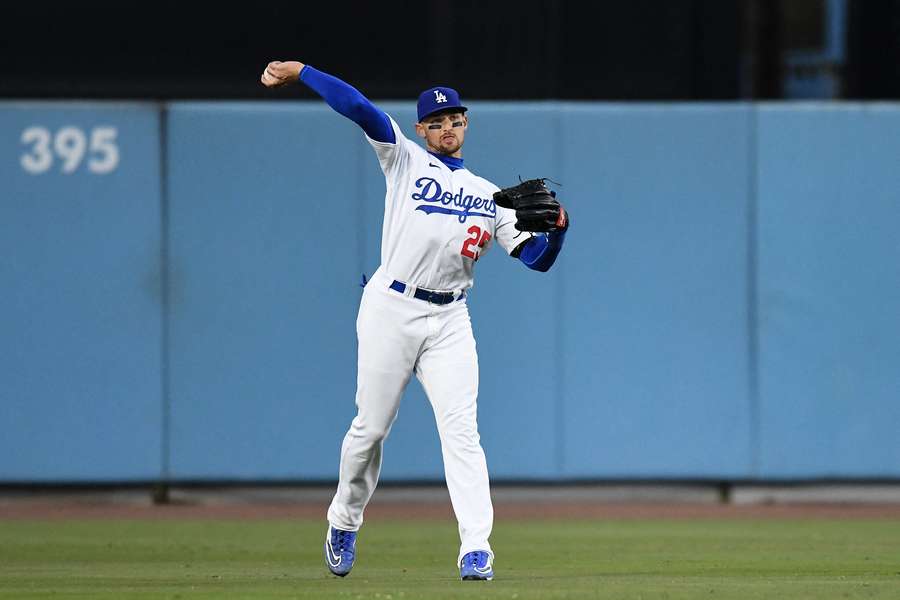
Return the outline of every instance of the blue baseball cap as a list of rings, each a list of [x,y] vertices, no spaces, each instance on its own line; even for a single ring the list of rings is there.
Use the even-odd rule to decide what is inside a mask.
[[[456,109],[461,112],[465,112],[467,108],[461,104],[457,91],[449,87],[437,86],[424,91],[420,94],[417,105],[418,121],[420,122],[432,114],[450,109]]]

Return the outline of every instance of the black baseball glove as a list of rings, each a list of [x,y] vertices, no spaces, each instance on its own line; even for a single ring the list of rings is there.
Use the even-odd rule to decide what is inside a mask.
[[[538,232],[565,231],[568,226],[568,215],[555,196],[555,192],[550,191],[545,184],[546,178],[540,178],[523,181],[517,185],[501,189],[493,194],[493,199],[498,206],[515,210],[517,219],[515,226],[519,231]]]

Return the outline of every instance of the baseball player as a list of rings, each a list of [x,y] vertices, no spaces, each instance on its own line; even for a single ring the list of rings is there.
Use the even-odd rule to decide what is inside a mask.
[[[380,265],[363,290],[357,321],[358,348],[357,413],[342,444],[338,487],[327,513],[328,525],[324,548],[327,567],[335,575],[346,576],[354,565],[358,529],[379,477],[383,444],[397,415],[400,399],[413,372],[419,379],[435,412],[447,482],[461,540],[457,562],[462,580],[492,580],[494,556],[489,541],[493,520],[487,467],[476,424],[478,369],[476,347],[467,306],[467,290],[472,286],[474,265],[495,240],[506,252],[534,270],[547,271],[562,249],[569,216],[539,179],[503,190],[466,169],[461,152],[469,122],[466,108],[453,88],[439,86],[427,89],[418,97],[416,132],[425,148],[406,138],[397,123],[347,83],[301,62],[269,62],[260,79],[269,88],[300,81],[320,95],[332,109],[358,123],[376,154],[385,177],[386,189]]]

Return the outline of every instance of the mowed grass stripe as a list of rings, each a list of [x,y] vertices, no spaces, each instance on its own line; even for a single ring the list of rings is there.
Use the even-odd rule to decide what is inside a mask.
[[[458,537],[453,521],[371,521],[361,530],[358,563],[346,580],[333,577],[324,568],[321,546],[325,530],[324,521],[166,521],[0,521],[0,598],[291,598],[316,599],[507,598],[511,599],[576,598],[900,598],[900,521],[742,520],[729,521],[697,520],[597,521],[497,521],[493,538],[497,578],[491,582],[459,582],[455,565]]]

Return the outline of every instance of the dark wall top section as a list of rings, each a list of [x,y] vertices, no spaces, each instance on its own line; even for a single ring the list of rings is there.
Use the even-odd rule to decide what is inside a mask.
[[[739,96],[740,54],[740,0],[706,0],[591,2],[531,0],[484,2],[475,0],[358,2],[311,4],[299,2],[240,3],[238,7],[162,0],[157,2],[12,3],[4,5],[0,28],[0,97],[47,97],[196,99],[291,98],[311,94],[303,88],[268,93],[257,81],[264,66],[271,59],[298,59],[344,78],[374,98],[411,98],[430,84],[442,83],[459,88],[467,99],[573,99],[648,100],[733,99]]]
[[[217,5],[171,0],[124,2],[87,1],[51,3],[28,1],[5,4],[0,12],[0,98],[242,99],[312,97],[303,86],[272,92],[257,83],[264,65],[271,59],[298,59],[342,77],[375,99],[412,99],[423,89],[438,83],[454,86],[470,99],[683,100],[777,99],[783,97],[786,61],[783,34],[790,31],[791,12],[782,0],[517,0],[398,0],[313,3],[279,1]],[[846,14],[846,55],[837,58],[842,99],[900,99],[900,0],[848,0]],[[803,0],[815,10],[797,12],[814,21],[829,13],[824,0]],[[802,30],[822,36],[830,24],[810,21]]]
[[[900,99],[900,0],[858,0],[848,2],[849,23],[848,58],[845,81],[845,95],[850,98],[869,99]]]

